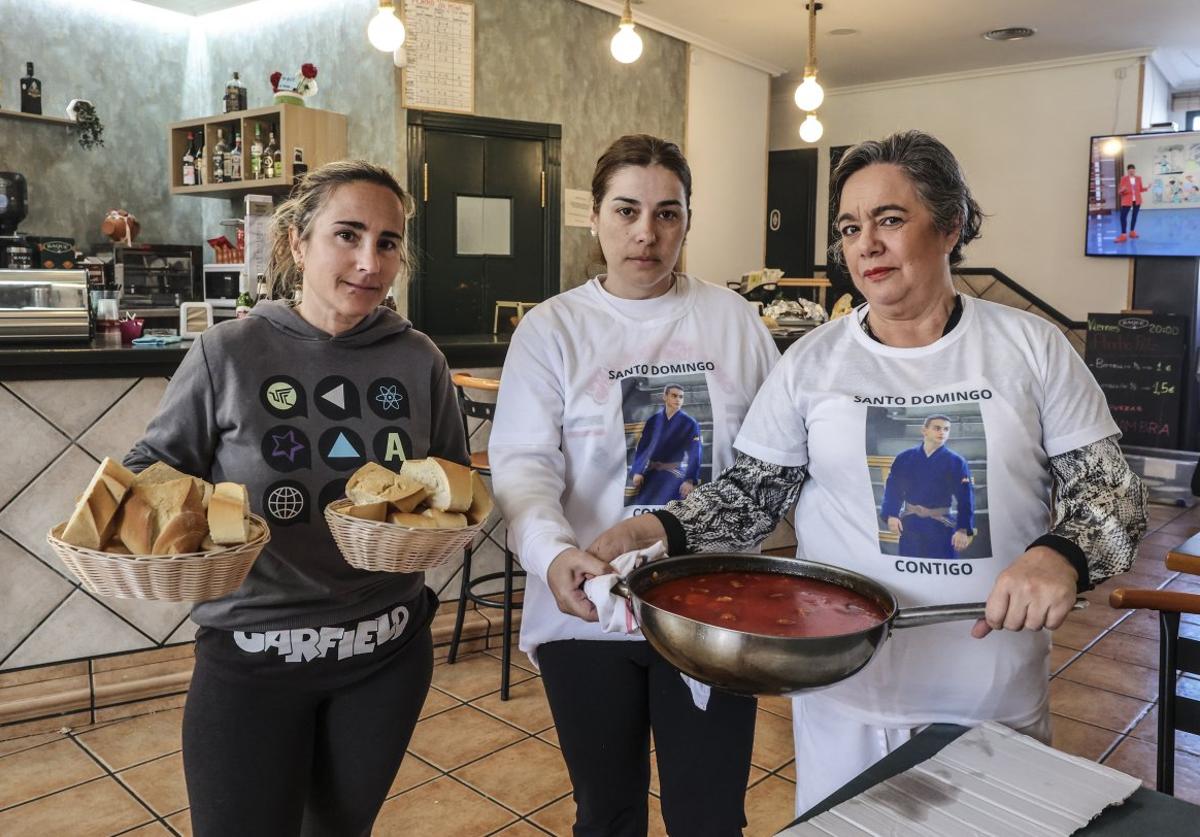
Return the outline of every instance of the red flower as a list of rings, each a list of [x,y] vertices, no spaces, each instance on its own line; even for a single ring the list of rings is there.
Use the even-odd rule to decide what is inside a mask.
[[[301,68],[301,74],[306,78],[312,79],[317,77],[318,70],[312,63],[304,63]]]
[[[276,71],[271,74],[269,78],[271,84],[274,92],[278,92],[278,84],[282,76],[280,72]]]

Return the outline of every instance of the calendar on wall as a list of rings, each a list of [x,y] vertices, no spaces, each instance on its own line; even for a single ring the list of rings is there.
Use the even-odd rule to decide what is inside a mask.
[[[402,105],[406,108],[467,113],[474,113],[474,22],[475,8],[473,0],[404,0],[404,20],[407,34],[404,46],[408,60],[402,74]]]

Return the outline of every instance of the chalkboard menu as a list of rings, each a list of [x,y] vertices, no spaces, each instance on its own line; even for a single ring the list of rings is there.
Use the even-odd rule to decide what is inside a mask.
[[[1188,317],[1173,315],[1151,315],[1091,314],[1088,318],[1086,346],[1086,362],[1104,392],[1116,423],[1122,432],[1122,444],[1170,448],[1179,446],[1183,375],[1187,349]]]

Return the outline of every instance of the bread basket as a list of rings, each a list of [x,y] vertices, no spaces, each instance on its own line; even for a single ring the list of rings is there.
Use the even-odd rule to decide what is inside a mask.
[[[172,602],[211,600],[226,595],[240,586],[254,561],[270,539],[269,527],[261,517],[250,514],[251,537],[248,542],[201,552],[162,556],[113,554],[75,546],[58,539],[66,523],[55,526],[47,536],[48,542],[62,561],[87,591],[102,596]]]
[[[325,517],[336,544],[347,562],[356,568],[373,571],[401,573],[425,571],[440,566],[471,543],[486,521],[480,520],[458,529],[413,529],[389,523],[366,520],[341,513],[353,504],[347,498],[333,502],[325,508]]]

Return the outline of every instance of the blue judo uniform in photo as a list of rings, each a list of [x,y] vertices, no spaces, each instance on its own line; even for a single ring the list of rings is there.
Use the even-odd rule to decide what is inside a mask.
[[[630,467],[629,480],[640,474],[645,478],[637,494],[627,500],[626,505],[664,505],[670,501],[680,499],[680,488],[683,482],[698,483],[702,461],[702,443],[700,426],[696,420],[680,409],[669,420],[663,408],[646,421]]]
[[[890,517],[900,517],[903,528],[899,540],[899,554],[908,557],[951,559],[958,558],[951,541],[954,532],[959,529],[972,532],[974,528],[974,488],[967,460],[944,445],[927,456],[922,443],[904,451],[896,457],[886,483],[880,512],[885,521]],[[951,519],[951,499],[956,502]]]

